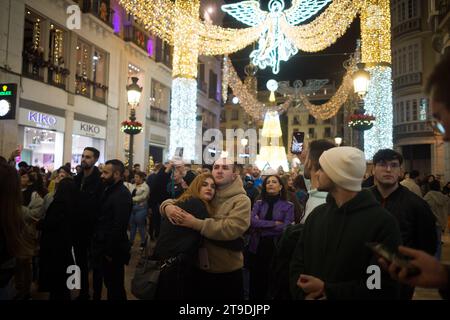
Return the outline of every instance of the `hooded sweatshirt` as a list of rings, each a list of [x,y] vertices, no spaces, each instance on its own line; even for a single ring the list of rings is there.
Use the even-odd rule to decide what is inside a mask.
[[[296,299],[305,299],[305,294],[302,289],[297,286],[297,280],[301,274],[311,275],[320,279],[325,283],[325,295],[328,300],[343,299],[392,299],[398,297],[398,285],[383,271],[381,275],[381,290],[369,290],[366,283],[371,273],[367,271],[370,265],[377,265],[377,260],[371,250],[366,246],[366,242],[375,242],[382,243],[388,247],[394,249],[400,244],[400,231],[396,219],[380,206],[369,191],[363,190],[352,199],[339,208],[331,195],[327,199],[327,203],[316,208],[305,223],[303,231],[297,244],[290,265],[290,282],[292,297]]]
[[[450,211],[450,198],[438,191],[431,190],[425,195],[424,199],[430,206],[432,211],[436,218],[436,224],[444,231],[448,223],[448,215]]]
[[[248,229],[250,225],[251,207],[251,202],[244,189],[241,178],[237,177],[235,181],[230,185],[223,189],[217,189],[212,204],[215,209],[211,216],[203,220],[196,221],[195,230],[200,230],[201,235],[205,237],[203,245],[207,251],[209,263],[209,268],[203,271],[213,273],[227,273],[235,271],[243,267],[243,256],[242,251],[236,251],[221,247],[207,239],[218,240],[233,240],[241,238]],[[173,200],[170,199],[163,202],[161,206],[161,212],[164,212],[164,207],[169,204],[173,204]]]
[[[304,224],[306,220],[312,211],[317,207],[321,205],[326,203],[326,199],[328,194],[327,192],[318,191],[317,189],[314,189],[309,191],[309,197],[306,203],[305,210],[305,212],[302,218],[300,223]]]

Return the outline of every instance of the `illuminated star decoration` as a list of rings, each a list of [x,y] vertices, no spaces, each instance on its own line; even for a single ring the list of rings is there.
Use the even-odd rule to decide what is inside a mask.
[[[252,63],[262,69],[267,67],[271,67],[274,74],[278,74],[280,67],[280,62],[288,60],[299,51],[292,42],[288,40],[285,34],[281,31],[280,22],[286,22],[290,25],[294,26],[310,18],[320,11],[320,10],[332,0],[294,0],[290,9],[285,11],[285,5],[284,0],[271,0],[269,3],[269,13],[260,9],[259,1],[254,0],[250,0],[234,4],[223,5],[222,10],[232,16],[236,19],[252,27],[264,25],[264,29],[260,36],[258,43],[258,48],[251,53],[250,56]]]

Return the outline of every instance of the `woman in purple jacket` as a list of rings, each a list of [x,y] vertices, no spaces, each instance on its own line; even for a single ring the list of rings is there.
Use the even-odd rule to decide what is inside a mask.
[[[281,235],[287,225],[291,224],[294,220],[294,206],[291,202],[287,201],[286,190],[279,176],[275,175],[267,176],[262,185],[261,200],[256,201],[251,215],[250,238],[248,249],[248,253],[250,277],[250,300],[256,300],[267,299],[269,280],[270,263],[275,252],[275,244]]]

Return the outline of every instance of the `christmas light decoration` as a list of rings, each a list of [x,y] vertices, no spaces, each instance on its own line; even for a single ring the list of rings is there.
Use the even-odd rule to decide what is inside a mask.
[[[366,159],[371,160],[373,156],[379,149],[392,148],[393,146],[393,117],[391,67],[378,66],[368,69],[371,75],[371,83],[369,87],[369,90],[365,98],[364,108],[368,114],[372,114],[377,118],[372,129],[364,132],[364,148]]]
[[[265,19],[258,15],[256,1],[240,2],[253,6],[249,17],[257,18],[249,25],[255,25],[245,29],[228,29],[202,22],[198,17],[198,11],[193,16],[191,2],[195,5],[197,1],[143,0],[120,0],[121,5],[150,31],[169,43],[183,49],[178,51],[183,52],[179,57],[174,57],[174,72],[178,76],[195,79],[197,59],[194,54],[216,55],[233,53],[260,39],[258,50],[254,55],[258,61],[264,61],[276,71],[278,60],[293,54],[291,50],[297,49],[307,52],[317,52],[330,46],[343,35],[357,15],[361,14],[362,60],[382,82],[377,83],[375,79],[371,82],[371,91],[368,95],[368,105],[374,107],[373,103],[379,102],[377,112],[372,112],[378,119],[373,129],[365,133],[370,135],[382,126],[388,131],[379,130],[377,139],[385,141],[384,145],[392,145],[392,122],[387,116],[392,116],[392,86],[386,75],[390,73],[391,54],[390,45],[390,0],[334,0],[318,17],[308,24],[296,26],[294,24],[304,21],[321,10],[329,1],[308,1],[294,0],[290,9],[284,11],[284,2],[280,0],[271,0],[270,13],[264,13]],[[241,81],[234,70],[230,68],[224,87],[228,83],[246,111],[255,119],[261,119],[267,109],[265,105],[258,102],[255,97]],[[303,99],[306,106],[315,117],[325,119],[331,117],[349,91],[349,83],[345,80],[335,96],[335,101],[322,109],[308,104],[307,100]],[[317,7],[312,7],[309,13],[293,12],[309,3],[315,3]],[[292,101],[288,99],[277,111],[281,113],[288,108]],[[189,47],[190,43],[193,39],[193,46]],[[388,114],[380,116],[380,112]],[[180,34],[186,37],[182,40]],[[365,154],[370,156],[371,151]],[[228,62],[228,67],[232,64]]]
[[[265,104],[258,101],[255,94],[242,82],[232,64],[229,59],[224,59],[224,66],[227,68],[228,72],[226,75],[224,72],[224,79],[229,85],[232,90],[234,95],[239,98],[240,106],[255,120],[262,120],[265,114],[270,108]],[[289,97],[282,105],[275,107],[273,111],[278,111],[280,114],[286,111],[292,103],[294,97]]]
[[[356,130],[364,131],[366,130],[370,130],[373,126],[376,119],[375,117],[371,115],[361,114],[351,114],[348,121],[348,126]]]
[[[341,85],[336,92],[327,102],[320,105],[316,105],[310,102],[308,96],[301,92],[299,95],[300,104],[306,108],[307,108],[311,115],[318,119],[322,120],[326,120],[336,115],[340,109],[348,99],[353,92],[353,87],[352,74],[354,70],[353,68],[349,68],[346,73],[344,77]]]
[[[289,170],[285,147],[281,146],[279,142],[282,135],[281,127],[280,122],[279,115],[277,111],[272,110],[266,112],[265,117],[263,128],[261,132],[262,137],[264,137],[267,144],[260,147],[260,153],[256,157],[255,164],[262,170],[269,168],[277,169],[281,166],[285,171]]]
[[[173,78],[179,77],[196,79],[197,75],[197,64],[199,52],[199,38],[198,34],[191,24],[185,22],[185,20],[181,18],[175,20],[174,46],[173,63],[173,68],[172,72]],[[187,13],[187,17],[198,19],[199,15],[200,1],[196,0],[187,1],[181,0],[177,0],[175,3],[176,9]]]
[[[142,123],[141,123],[137,121],[126,120],[121,123],[121,131],[125,133],[130,135],[134,135],[138,134],[143,130]]]
[[[299,24],[314,15],[324,7],[330,0],[294,1],[291,9],[285,11],[285,5],[284,0],[271,0],[268,7],[270,12],[261,11],[259,1],[251,0],[222,6],[222,10],[226,12],[238,20],[252,27],[265,25],[258,42],[258,48],[249,55],[253,64],[264,70],[267,66],[271,67],[274,74],[279,73],[280,62],[288,60],[299,51],[291,41],[286,38],[280,26],[281,20],[290,25]]]
[[[293,26],[286,21],[281,20],[280,25],[281,30],[286,36],[299,50],[307,52],[317,52],[325,49],[333,44],[343,35],[357,15],[365,0],[334,0],[322,14],[311,22],[305,25]]]
[[[265,115],[263,128],[262,131],[262,135],[265,137],[278,138],[282,136],[282,134],[278,112],[274,111],[267,111]]]
[[[196,105],[197,83],[195,79],[190,79],[178,78],[173,80],[172,85],[171,117],[170,120],[170,140],[169,155],[173,156],[177,147],[184,147],[183,158],[187,160],[195,160],[195,154],[196,120],[197,103]]]
[[[391,65],[391,45],[390,0],[366,0],[366,5],[361,10],[362,57],[362,62],[370,66],[380,64]]]

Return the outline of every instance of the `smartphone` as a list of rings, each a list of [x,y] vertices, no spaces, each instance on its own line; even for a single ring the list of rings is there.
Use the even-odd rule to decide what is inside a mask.
[[[403,256],[396,252],[394,252],[382,244],[373,242],[365,244],[377,255],[385,259],[390,263],[394,262],[401,267],[407,269],[407,276],[410,277],[416,276],[420,274],[420,269],[410,263],[410,258]]]
[[[182,159],[183,158],[184,148],[182,147],[177,147],[175,151],[174,157],[178,157]]]
[[[303,150],[303,148],[305,133],[303,132],[294,132],[293,134],[291,148],[291,153],[294,154],[301,154]]]

